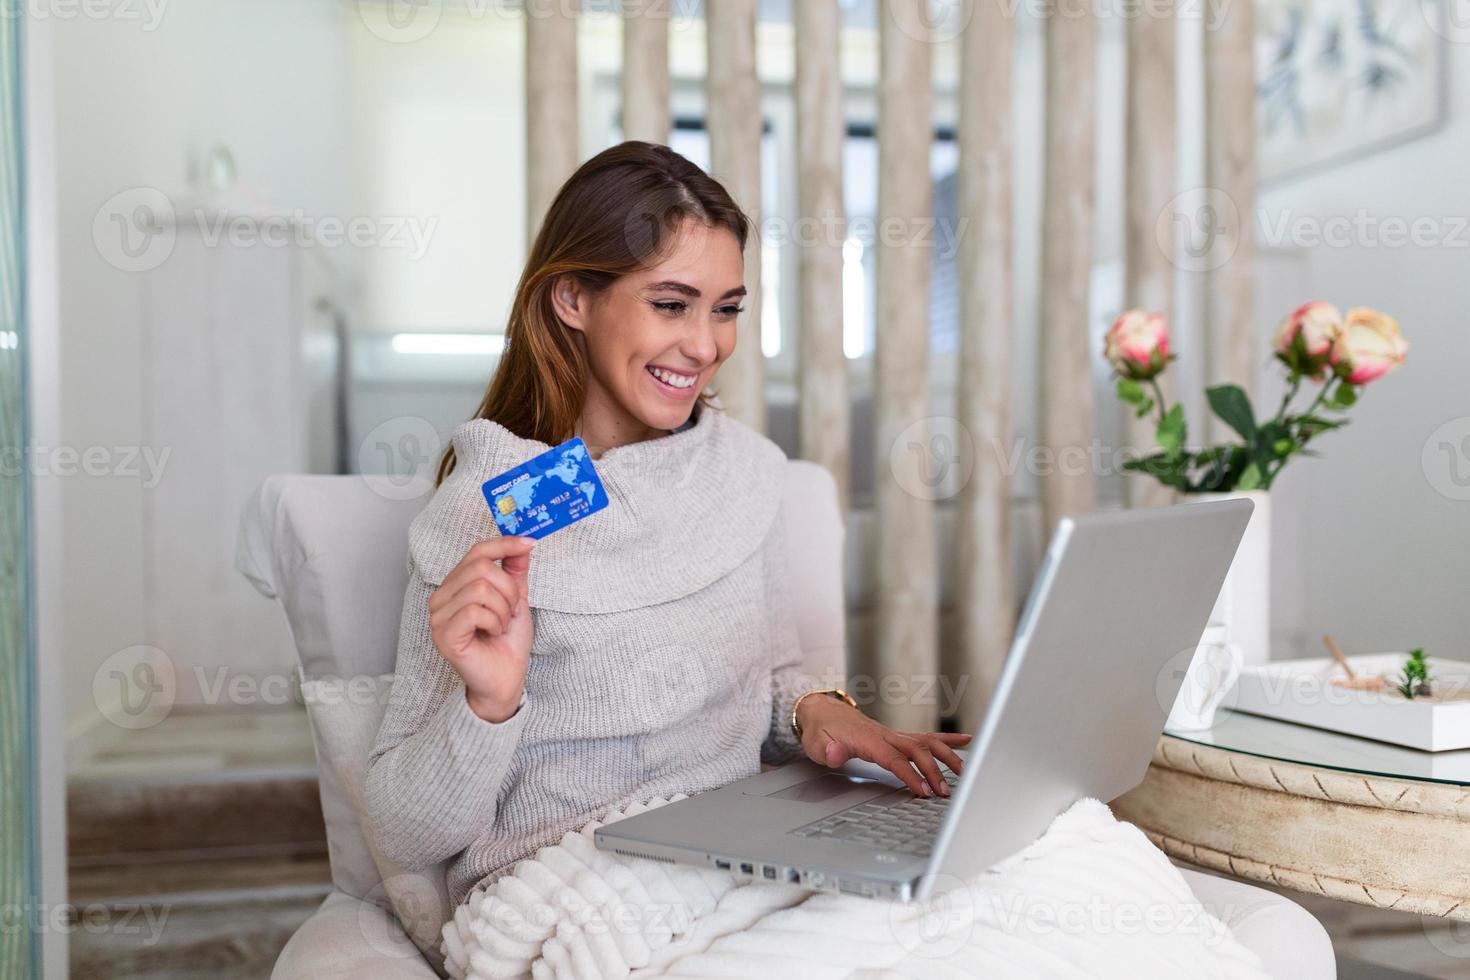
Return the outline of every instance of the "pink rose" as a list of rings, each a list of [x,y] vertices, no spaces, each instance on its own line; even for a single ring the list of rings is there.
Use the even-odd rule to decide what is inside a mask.
[[[1313,301],[1302,305],[1284,318],[1277,331],[1273,345],[1277,357],[1300,373],[1320,375],[1333,343],[1341,331],[1342,317],[1338,309],[1330,303]]]
[[[1408,346],[1395,319],[1385,313],[1365,307],[1350,309],[1332,346],[1329,358],[1336,373],[1352,384],[1364,384],[1396,368],[1403,362]]]
[[[1169,338],[1164,315],[1135,309],[1123,312],[1106,333],[1104,355],[1119,375],[1136,380],[1148,380],[1161,372],[1169,359]]]

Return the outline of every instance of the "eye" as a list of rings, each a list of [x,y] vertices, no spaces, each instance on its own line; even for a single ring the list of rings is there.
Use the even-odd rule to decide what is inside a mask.
[[[736,304],[728,304],[716,308],[714,312],[721,317],[732,318],[737,316],[744,311],[744,307]]]
[[[650,301],[653,307],[661,312],[672,315],[679,315],[683,313],[687,310],[687,305],[684,301],[676,300],[664,300],[662,301]]]

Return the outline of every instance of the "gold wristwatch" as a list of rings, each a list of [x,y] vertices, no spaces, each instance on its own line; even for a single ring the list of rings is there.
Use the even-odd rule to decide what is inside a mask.
[[[790,722],[792,730],[799,742],[802,736],[802,731],[797,718],[797,712],[802,702],[806,697],[816,694],[826,694],[843,701],[854,708],[858,707],[857,703],[846,691],[836,688],[807,691],[798,697],[793,705]]]

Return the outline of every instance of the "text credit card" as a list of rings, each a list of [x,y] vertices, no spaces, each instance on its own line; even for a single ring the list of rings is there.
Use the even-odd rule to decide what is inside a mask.
[[[607,495],[582,438],[575,437],[484,483],[482,491],[502,534],[540,538],[585,518],[607,506]]]

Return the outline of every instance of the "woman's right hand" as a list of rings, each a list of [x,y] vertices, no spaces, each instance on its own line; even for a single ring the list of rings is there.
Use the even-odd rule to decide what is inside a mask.
[[[534,637],[531,612],[527,603],[529,563],[535,540],[519,536],[490,538],[472,547],[428,599],[431,636],[435,648],[462,678],[470,707],[480,718],[493,723],[503,722],[516,712],[522,693]]]

